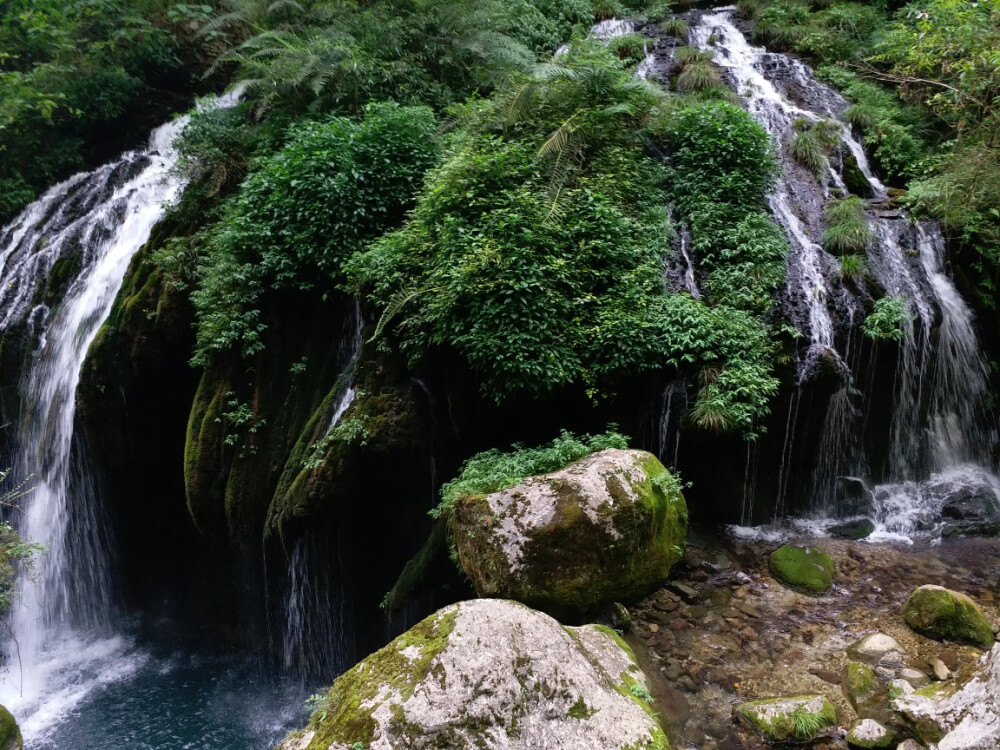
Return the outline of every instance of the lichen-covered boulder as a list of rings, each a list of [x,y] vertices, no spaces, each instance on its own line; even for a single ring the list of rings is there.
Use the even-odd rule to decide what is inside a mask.
[[[0,750],[22,750],[23,746],[22,736],[19,728],[13,716],[4,706],[0,705]]]
[[[904,618],[907,625],[916,632],[936,640],[944,640],[975,645],[986,649],[995,641],[991,625],[976,603],[964,594],[934,585],[924,585],[915,589],[908,599],[904,608]]]
[[[855,722],[847,734],[847,740],[849,747],[859,750],[881,750],[895,746],[895,736],[893,732],[878,722],[872,719],[862,719]]]
[[[419,750],[444,747],[512,750],[542,748],[572,750],[583,748],[646,750],[669,750],[667,738],[651,711],[645,679],[627,646],[610,629],[591,625],[568,629],[549,616],[514,602],[482,599],[451,605],[434,614],[341,676],[314,712],[307,727],[290,735],[279,750],[349,750],[356,745],[369,750]]]
[[[611,602],[641,597],[666,579],[673,564],[682,556],[686,536],[687,510],[678,482],[651,453],[635,450],[608,449],[590,455],[554,473],[529,478],[516,486],[484,496],[466,496],[457,502],[451,523],[460,563],[480,596],[515,599],[559,617],[573,619],[593,613]]]
[[[775,578],[793,588],[813,594],[824,594],[833,584],[834,568],[831,556],[820,548],[811,546],[785,545],[771,553],[769,560],[769,570]]]
[[[925,743],[937,743],[938,750],[996,750],[1000,745],[1000,643],[982,656],[975,676],[954,693],[947,683],[936,683],[928,687],[896,698],[891,704],[892,708],[901,714],[912,731]]]
[[[773,743],[798,742],[810,741],[826,733],[837,724],[836,710],[831,702],[821,695],[802,696],[766,699],[747,702],[736,705],[733,709],[733,715],[758,733],[766,740]]]
[[[847,651],[850,656],[876,661],[892,650],[903,654],[904,648],[893,638],[883,633],[873,633],[848,647]]]

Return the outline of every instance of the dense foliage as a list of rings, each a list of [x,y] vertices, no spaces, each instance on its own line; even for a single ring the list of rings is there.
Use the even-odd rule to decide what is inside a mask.
[[[387,227],[399,224],[417,189],[424,171],[434,162],[437,152],[434,115],[426,108],[390,104],[370,104],[361,120],[340,117],[297,123],[290,131],[287,144],[276,153],[260,161],[228,204],[223,219],[204,234],[206,258],[199,269],[200,283],[193,296],[198,322],[197,362],[205,363],[211,352],[238,346],[245,356],[260,350],[261,299],[269,290],[332,288],[342,280],[344,262]]]
[[[375,243],[351,266],[360,288],[398,318],[395,334],[414,360],[442,346],[457,351],[480,377],[485,391],[497,401],[518,395],[541,396],[561,386],[581,385],[599,393],[614,388],[617,380],[644,370],[703,368],[703,408],[694,415],[703,426],[752,432],[778,385],[770,372],[773,349],[761,315],[772,307],[772,292],[783,280],[786,242],[762,212],[764,195],[776,171],[768,136],[744,111],[720,102],[681,104],[657,88],[633,77],[621,60],[601,45],[578,43],[567,54],[510,83],[491,100],[470,107],[448,158],[431,175],[407,226]],[[690,222],[711,274],[709,303],[663,289],[663,258],[673,253],[667,207],[672,197]],[[671,151],[671,166],[650,155],[653,144]]]
[[[202,5],[180,5],[164,0],[125,2],[121,0],[11,0],[0,5],[0,226],[45,188],[103,156],[100,149],[109,137],[135,126],[154,88],[161,100],[170,90],[185,94],[191,82],[183,70],[184,59],[197,55],[205,41],[193,39],[193,33],[212,8]]]

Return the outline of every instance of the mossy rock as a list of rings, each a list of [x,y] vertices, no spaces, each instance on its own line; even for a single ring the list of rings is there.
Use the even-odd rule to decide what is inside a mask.
[[[13,716],[4,706],[0,705],[0,750],[22,750],[23,744],[22,736],[16,721]]]
[[[662,583],[683,553],[687,526],[687,507],[677,482],[653,455],[643,451],[610,449],[589,455],[557,472],[530,478],[513,487],[484,496],[466,496],[457,501],[451,527],[461,566],[480,596],[515,599],[560,618],[576,620],[593,615],[609,603],[637,599]]]
[[[769,742],[776,743],[811,741],[825,734],[837,724],[836,712],[832,703],[821,695],[806,695],[804,696],[772,698],[747,702],[736,705],[733,709],[733,715]]]
[[[561,750],[595,747],[610,750],[669,750],[669,742],[649,706],[649,690],[630,650],[609,629],[594,625],[566,629],[549,616],[511,601],[481,599],[455,604],[434,614],[338,678],[326,696],[318,702],[307,727],[288,736],[280,750],[349,750],[353,747],[385,747],[430,750],[443,747],[518,750],[542,747]]]
[[[814,594],[822,594],[829,590],[833,583],[834,569],[833,562],[828,553],[817,547],[809,546],[785,545],[771,553],[769,561],[769,569],[774,578],[795,589]]]
[[[879,750],[894,747],[895,743],[895,734],[878,722],[871,719],[863,719],[855,722],[848,733],[847,740],[849,747],[858,750]]]
[[[936,640],[970,644],[983,648],[989,648],[995,640],[992,627],[979,607],[973,600],[964,594],[934,585],[924,585],[915,589],[908,599],[904,608],[904,618],[907,625],[917,633]]]
[[[850,662],[846,668],[845,685],[847,695],[852,705],[856,707],[860,703],[864,703],[876,693],[878,686],[877,678],[872,668],[859,662]]]

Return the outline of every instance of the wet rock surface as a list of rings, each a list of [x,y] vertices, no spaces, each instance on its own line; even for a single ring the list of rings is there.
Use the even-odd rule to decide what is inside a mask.
[[[971,680],[983,649],[953,643],[943,644],[913,632],[904,622],[904,605],[915,587],[931,583],[963,592],[979,603],[994,627],[998,625],[996,601],[1000,595],[1000,539],[945,539],[937,546],[919,541],[910,547],[843,540],[822,540],[837,571],[836,584],[822,596],[799,593],[775,581],[768,569],[769,556],[780,544],[707,536],[700,546],[690,545],[668,584],[632,607],[633,627],[628,638],[649,681],[654,704],[670,731],[673,748],[708,750],[756,750],[771,746],[765,739],[732,716],[733,708],[741,703],[768,698],[819,695],[830,701],[836,712],[838,729],[811,747],[847,750],[847,731],[859,720],[871,719],[895,733],[896,745],[914,737],[898,714],[888,709],[889,701],[929,684],[954,688]],[[854,707],[846,691],[847,667],[852,661],[862,663],[875,674],[875,697]],[[934,681],[933,662],[940,659],[952,674],[946,683]],[[720,570],[719,555],[728,558],[730,566]]]

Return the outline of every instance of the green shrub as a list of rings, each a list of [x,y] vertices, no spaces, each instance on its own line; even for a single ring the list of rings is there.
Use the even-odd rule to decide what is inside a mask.
[[[673,17],[665,20],[660,24],[659,29],[662,34],[682,40],[687,40],[690,29],[687,21],[681,18]]]
[[[855,279],[866,275],[868,271],[867,262],[865,256],[857,254],[846,254],[839,257],[840,270],[841,276],[845,279]]]
[[[610,40],[608,44],[609,49],[621,60],[627,65],[636,65],[642,61],[646,56],[648,47],[651,40],[643,35],[637,34],[628,34]]]
[[[826,226],[823,232],[822,240],[824,249],[836,255],[863,253],[872,241],[873,234],[866,215],[864,202],[856,196],[850,196],[841,200],[832,202],[825,209]]]
[[[864,335],[873,340],[899,340],[903,338],[906,325],[911,319],[905,297],[888,296],[877,300],[874,304],[872,312],[866,317],[861,327]]]
[[[617,18],[622,18],[628,15],[628,11],[622,3],[617,0],[593,0],[592,11],[595,21],[602,21]]]
[[[798,132],[788,141],[787,149],[790,156],[798,163],[818,176],[824,172],[828,164],[826,152],[814,130],[810,129]]]
[[[618,433],[613,426],[603,434],[578,436],[563,430],[559,437],[547,444],[533,448],[517,445],[512,446],[512,450],[506,452],[494,449],[479,453],[466,460],[455,478],[441,487],[441,503],[430,512],[434,518],[449,517],[460,497],[490,494],[518,484],[528,477],[554,472],[588,455],[610,448],[628,449],[628,438]]]
[[[738,107],[722,102],[703,102],[671,114],[662,126],[662,137],[671,154],[672,172],[672,189],[683,211],[709,200],[753,209],[764,208],[766,193],[773,184],[778,168],[770,138],[761,126]]]
[[[260,302],[266,292],[273,289],[331,287],[343,282],[342,268],[347,259],[387,227],[400,223],[426,171],[438,156],[434,118],[429,109],[400,107],[394,104],[374,104],[366,108],[364,121],[339,118],[297,124],[290,132],[287,146],[258,165],[229,204],[222,222],[206,232],[207,259],[201,270],[202,281],[192,296],[198,321],[195,361],[203,364],[211,352],[238,346],[246,357],[260,349]]]
[[[720,87],[722,83],[721,75],[715,65],[709,62],[699,61],[692,61],[685,65],[677,80],[677,90],[687,93],[703,91]]]

